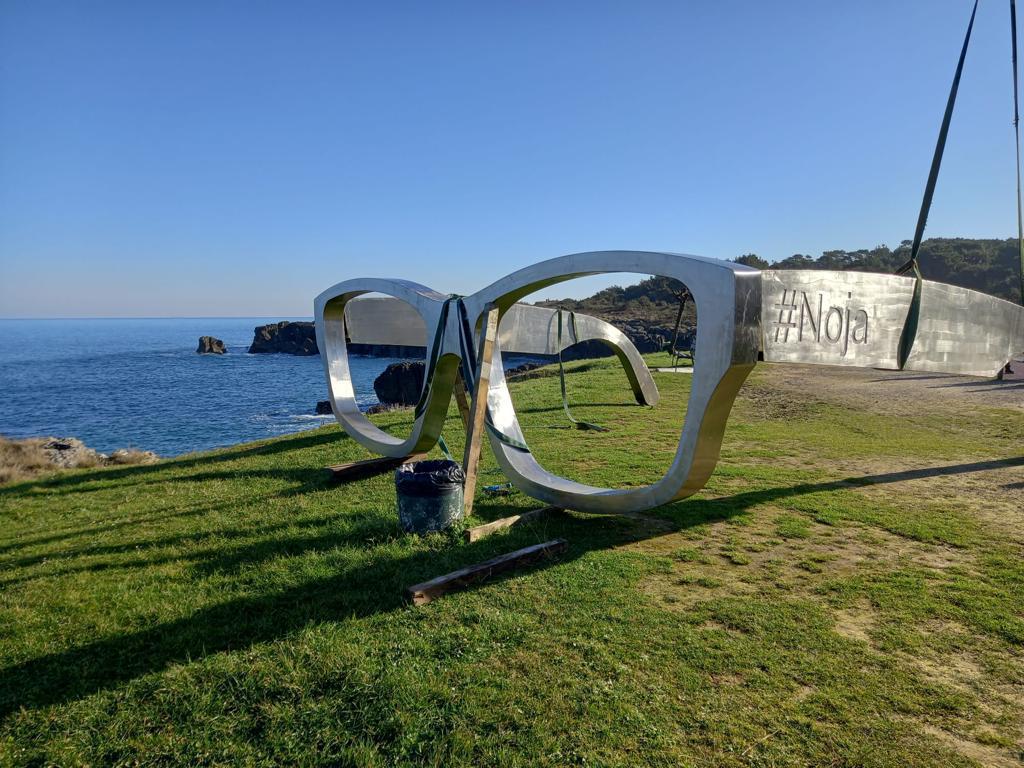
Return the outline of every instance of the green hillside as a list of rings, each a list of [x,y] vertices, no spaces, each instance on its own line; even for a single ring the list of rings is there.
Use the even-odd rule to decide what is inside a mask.
[[[930,238],[923,242],[920,257],[921,268],[926,279],[958,285],[991,294],[1016,303],[1020,302],[1020,270],[1017,239]],[[649,277],[634,285],[609,287],[585,299],[542,300],[537,305],[562,308],[594,315],[614,323],[637,321],[669,329],[674,328],[683,286],[677,281],[661,277]],[[754,254],[741,255],[736,261],[762,269],[820,269],[865,271],[891,274],[910,258],[910,241],[906,241],[894,250],[885,246],[851,251],[837,250],[826,251],[816,258],[802,254],[797,254],[772,264]],[[693,303],[688,303],[681,324],[684,331],[692,330],[697,319]]]

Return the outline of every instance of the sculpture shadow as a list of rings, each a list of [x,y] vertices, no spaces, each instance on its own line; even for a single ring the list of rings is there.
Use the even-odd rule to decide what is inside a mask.
[[[657,510],[659,514],[679,523],[693,524],[692,517],[697,515],[712,519],[723,519],[751,507],[801,495],[917,480],[1024,466],[1024,456],[1011,458],[965,463],[850,477],[828,481],[801,484],[742,492],[713,499],[693,499],[675,503]],[[1024,483],[1015,483],[1005,487],[1024,487]]]
[[[363,557],[347,557],[343,550],[387,543],[401,536],[397,522],[384,520],[376,509],[356,509],[308,520],[290,535],[275,536],[293,525],[287,522],[256,529],[221,529],[208,534],[221,543],[187,553],[145,555],[145,550],[175,545],[188,536],[167,536],[126,545],[84,547],[67,554],[68,567],[57,573],[78,573],[98,570],[144,568],[172,561],[185,563],[186,572],[201,576],[235,573],[267,561],[309,553],[337,552],[337,574],[266,594],[233,598],[183,617],[27,660],[0,670],[0,720],[23,708],[31,709],[71,702],[174,665],[217,653],[242,649],[290,635],[301,628],[325,622],[336,622],[402,609],[405,587],[501,553],[509,547],[509,539],[494,539],[458,546],[394,555],[395,546],[380,547],[369,565]],[[584,521],[561,515],[545,523],[545,535],[581,540]],[[602,535],[589,532],[587,545],[570,554],[574,557],[597,545],[605,547],[625,539],[620,520]],[[124,554],[141,548],[143,554],[127,562],[73,563],[77,558]],[[486,509],[496,516],[505,516],[523,509],[492,501]],[[273,536],[251,541],[252,534]],[[241,539],[237,547],[229,544],[232,537]],[[528,531],[519,531],[516,537],[529,537]]]
[[[559,562],[571,561],[589,552],[659,536],[738,515],[756,505],[809,493],[1022,466],[1023,457],[934,467],[748,491],[712,499],[689,499],[656,510],[657,517],[640,516],[640,520],[596,515],[557,515],[545,520],[540,528],[511,529],[506,535],[465,545],[393,555],[394,547],[385,547],[371,564],[351,566],[340,556],[335,576],[310,581],[269,594],[238,596],[186,616],[23,661],[0,671],[0,719],[24,708],[33,709],[70,702],[178,664],[223,651],[236,651],[285,637],[307,626],[402,610],[406,586],[537,541],[537,536],[567,538],[570,549]],[[210,535],[240,538],[239,546],[211,546],[186,556],[188,568],[200,574],[231,573],[274,558],[369,545],[401,536],[395,523],[383,520],[376,509],[366,508],[300,521],[298,535],[242,542],[254,529],[224,529]],[[487,516],[502,517],[523,508],[490,500],[485,506]],[[80,547],[77,555],[121,554],[123,547]],[[148,557],[144,554],[123,567],[144,567],[162,562],[165,555]],[[167,535],[148,542],[154,547],[171,545],[183,537]],[[273,535],[293,523],[274,523],[255,531]],[[299,493],[308,483],[298,482],[289,492]],[[281,477],[301,478],[285,470]],[[105,566],[87,563],[82,570]]]
[[[963,388],[976,387],[968,391],[977,392],[985,392],[995,390],[1003,391],[1008,390],[1014,390],[1024,388],[1024,381],[1015,380],[983,379],[978,380],[960,381],[947,384],[939,385],[934,385],[930,388]]]
[[[62,493],[72,493],[80,490],[80,486],[99,481],[137,479],[141,482],[152,475],[170,470],[188,469],[250,458],[276,455],[302,449],[343,443],[352,439],[340,431],[330,431],[316,430],[299,436],[266,444],[225,450],[211,453],[188,455],[178,458],[166,459],[154,464],[107,467],[97,471],[73,471],[7,485],[0,487],[0,498],[22,495],[27,491],[40,490]]]
[[[953,374],[922,374],[908,375],[899,373],[894,371],[892,375],[870,380],[868,383],[885,383],[909,381],[919,381],[958,378]]]
[[[59,493],[72,489],[79,485],[100,480],[118,480],[128,478],[141,478],[172,469],[188,469],[258,457],[289,453],[313,447],[349,441],[350,437],[341,431],[327,431],[316,429],[285,440],[278,440],[265,444],[250,445],[241,449],[232,449],[206,454],[190,454],[174,459],[165,459],[155,464],[143,464],[120,467],[105,467],[96,471],[72,471],[14,483],[0,487],[0,498],[23,495],[28,490],[55,490]]]

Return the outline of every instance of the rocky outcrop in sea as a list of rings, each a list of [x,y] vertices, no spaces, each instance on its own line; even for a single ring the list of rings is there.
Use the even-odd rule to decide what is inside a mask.
[[[282,321],[254,328],[254,338],[248,353],[278,353],[309,356],[319,354],[316,338],[314,323],[307,321]],[[392,357],[418,359],[425,358],[425,348],[397,345],[350,343],[348,347],[349,354],[377,357]]]
[[[379,400],[382,404],[408,406],[415,405],[418,401],[422,390],[425,373],[425,363],[421,361],[405,361],[389,365],[375,380],[373,386]]]
[[[197,349],[197,353],[202,354],[225,354],[227,351],[223,341],[211,336],[200,336]]]
[[[307,321],[283,321],[254,328],[254,340],[248,349],[249,353],[282,353],[307,356],[319,354],[316,341],[314,323]]]
[[[282,321],[254,328],[254,340],[248,350],[251,353],[281,353],[297,355],[319,355],[316,339],[314,323],[307,321]],[[632,342],[641,353],[659,352],[671,341],[673,329],[654,324],[647,321],[634,319],[614,323]],[[348,347],[350,354],[378,357],[391,357],[420,359],[425,357],[425,348],[393,345],[350,343]],[[613,353],[608,346],[598,341],[586,341],[563,352],[563,360],[573,360],[609,356]],[[681,331],[677,346],[686,347],[691,343],[692,334]]]

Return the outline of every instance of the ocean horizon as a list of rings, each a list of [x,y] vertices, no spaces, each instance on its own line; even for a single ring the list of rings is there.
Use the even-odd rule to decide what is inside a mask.
[[[320,357],[247,353],[256,326],[283,320],[308,321],[309,318],[267,317],[94,318],[0,318],[0,333],[5,341],[0,350],[0,435],[13,438],[52,436],[77,437],[96,450],[107,452],[120,448],[147,449],[168,457],[296,432],[332,422],[334,417],[315,415],[316,402],[328,398]],[[371,383],[382,370],[400,358],[354,356],[350,357],[359,406],[365,409],[378,402]],[[229,352],[223,355],[197,355],[198,337],[209,334],[223,340]]]

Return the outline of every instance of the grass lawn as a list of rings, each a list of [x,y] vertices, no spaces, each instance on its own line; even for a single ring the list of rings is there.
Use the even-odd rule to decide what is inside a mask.
[[[468,545],[457,535],[401,536],[390,475],[333,488],[324,482],[322,466],[369,456],[335,427],[146,466],[83,470],[0,487],[0,765],[189,765],[912,766],[1019,765],[1024,746],[1024,407],[988,402],[963,380],[759,366],[733,411],[718,469],[702,494],[637,518],[563,514]],[[691,376],[655,373],[664,401],[654,410],[634,405],[623,375],[610,361],[569,363],[569,387],[576,417],[610,426],[610,433],[565,431],[556,376],[539,374],[513,384],[524,428],[542,465],[582,481],[617,486],[646,484],[661,476],[674,451]],[[404,587],[493,555],[559,536],[569,540],[569,552],[558,560],[413,609],[401,599]],[[538,505],[518,495],[477,501],[473,524]],[[396,433],[408,427],[408,411],[373,417]],[[482,483],[503,481],[485,447]],[[453,406],[445,437],[460,450],[458,418]]]

